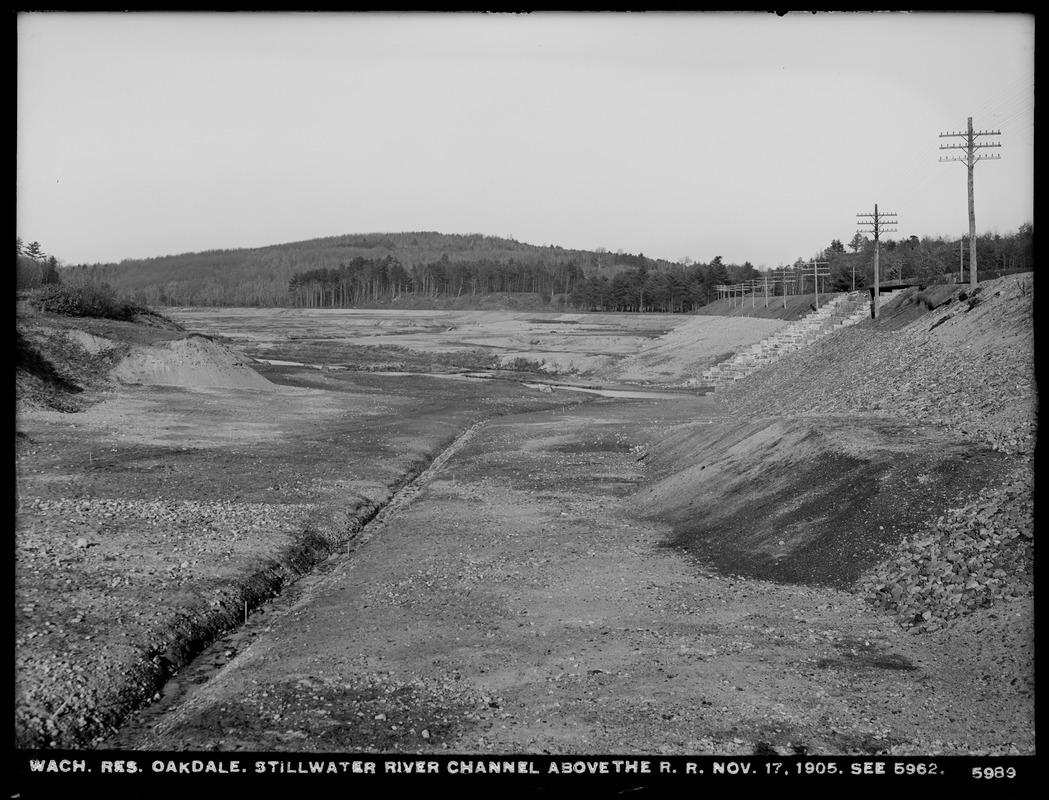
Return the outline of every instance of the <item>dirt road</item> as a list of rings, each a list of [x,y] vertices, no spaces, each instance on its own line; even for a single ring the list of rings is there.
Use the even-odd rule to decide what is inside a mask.
[[[273,612],[256,641],[163,718],[127,728],[115,743],[121,747],[168,750],[461,753],[784,754],[1033,752],[1033,703],[1022,687],[1003,687],[997,675],[972,673],[1000,657],[1000,644],[965,635],[912,637],[854,594],[834,589],[714,575],[678,550],[666,548],[670,526],[639,520],[633,494],[646,478],[648,448],[665,431],[715,412],[710,400],[597,401],[572,409],[519,415],[485,422],[427,481],[410,504],[380,523],[350,557],[337,555],[300,590],[294,603]],[[1031,605],[1021,601],[997,612],[1021,649]],[[986,656],[972,648],[977,640],[995,652]]]

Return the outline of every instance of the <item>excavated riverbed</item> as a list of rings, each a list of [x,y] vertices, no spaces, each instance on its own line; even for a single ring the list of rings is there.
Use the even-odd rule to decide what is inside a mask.
[[[914,637],[849,589],[849,576],[877,563],[888,543],[940,509],[902,503],[865,524],[862,500],[839,526],[819,526],[818,518],[842,511],[837,496],[861,474],[879,491],[877,476],[906,460],[922,470],[933,438],[881,430],[881,440],[852,428],[844,444],[867,441],[856,475],[840,464],[843,434],[812,438],[775,422],[765,428],[697,418],[696,401],[597,401],[574,409],[507,416],[485,423],[428,474],[410,503],[398,504],[351,556],[337,555],[268,612],[257,638],[235,646],[236,658],[162,716],[144,719],[116,741],[123,747],[168,750],[339,752],[622,753],[1011,753],[1034,747],[1029,684],[1006,672],[973,686],[972,671],[991,672],[973,653],[973,640]],[[682,499],[703,480],[687,475],[695,461],[685,430],[696,431],[714,487],[734,468],[755,461],[737,445],[756,438],[808,461],[837,463],[815,495],[796,493],[815,530],[771,549],[747,544],[763,514],[695,512],[695,519],[708,519],[733,557],[720,565],[687,537],[696,532],[664,498]],[[957,460],[942,502],[1005,464],[942,438],[938,466]],[[768,500],[744,469],[738,488],[711,495],[746,506]],[[1021,653],[1031,607],[1019,598],[1003,626]],[[840,556],[852,573],[840,574],[817,556],[821,548],[846,539],[855,545]],[[737,444],[718,450],[707,442],[715,430]],[[807,474],[786,469],[802,486]],[[769,519],[768,531],[790,528]],[[683,450],[665,447],[668,436]]]
[[[964,310],[921,334],[850,330],[843,362],[826,375],[804,354],[805,389],[790,395],[777,367],[747,381],[776,388],[724,399],[677,391],[603,397],[553,385],[316,370],[288,365],[256,366],[273,387],[141,387],[112,391],[77,414],[24,409],[16,441],[20,506],[16,566],[17,718],[24,746],[244,750],[275,752],[1033,754],[1033,623],[1030,582],[1015,581],[960,617],[945,613],[935,591],[952,573],[940,573],[929,587],[900,580],[941,615],[914,628],[872,602],[863,574],[882,574],[905,538],[964,524],[955,512],[972,506],[989,545],[1008,553],[1031,539],[996,527],[997,499],[969,502],[1030,466],[1029,427],[1017,389],[995,417],[974,417],[989,391],[1030,384],[1020,365],[1024,317],[983,318],[984,339],[960,329],[978,318]],[[838,404],[839,414],[783,412],[787,397],[837,398],[854,385],[849,369],[857,362],[886,364],[889,348],[934,354],[943,335],[1002,354],[979,382],[965,368],[952,384],[952,402],[973,409],[962,426],[934,418],[913,374],[942,387],[935,363],[911,356],[912,369],[882,387],[894,407]],[[212,617],[218,646],[189,663],[177,643]],[[166,685],[158,709],[125,726],[124,713]],[[369,539],[359,525],[384,506],[390,509]],[[249,623],[237,634],[248,584],[270,575],[248,598]],[[985,592],[996,580],[992,563],[975,580]],[[92,339],[91,363],[105,361],[107,350]],[[996,307],[1014,313],[1000,289]]]

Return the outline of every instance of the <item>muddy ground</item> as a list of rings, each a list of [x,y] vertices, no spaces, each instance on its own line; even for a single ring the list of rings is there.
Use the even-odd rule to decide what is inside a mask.
[[[1028,466],[1031,454],[1000,451],[944,427],[860,414],[833,421],[735,415],[702,391],[680,390],[677,399],[611,398],[538,386],[538,374],[481,378],[382,374],[389,353],[375,350],[374,371],[254,364],[270,386],[103,385],[79,413],[23,407],[18,415],[16,569],[16,743],[19,748],[380,753],[1033,755],[1033,614],[1031,592],[1019,590],[930,632],[918,634],[871,604],[858,580],[974,492]],[[289,339],[271,355],[305,362],[330,350],[296,350]],[[662,378],[669,387],[689,373],[677,361]],[[95,342],[93,359],[110,352]]]

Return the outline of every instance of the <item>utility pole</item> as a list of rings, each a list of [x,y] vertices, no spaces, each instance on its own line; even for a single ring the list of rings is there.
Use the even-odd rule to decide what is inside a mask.
[[[780,280],[782,287],[782,295],[783,309],[787,308],[786,296],[787,296],[788,285],[793,286],[796,279],[793,277],[788,277],[786,268],[783,268],[780,273]]]
[[[808,263],[813,269],[815,297],[816,311],[819,307],[819,277],[829,277],[829,262],[812,261]],[[826,267],[827,269],[821,271],[820,267]]]
[[[856,214],[858,218],[867,217],[873,219],[869,221],[858,221],[857,225],[871,225],[875,244],[874,263],[874,290],[872,307],[874,319],[878,317],[880,306],[879,241],[881,231],[895,231],[897,228],[882,228],[883,224],[897,225],[896,212],[879,214],[877,203],[875,205],[873,214]]]
[[[1001,131],[974,131],[971,116],[967,120],[967,132],[940,133],[940,138],[953,137],[961,137],[966,140],[965,144],[953,144],[939,145],[941,150],[957,149],[966,151],[965,156],[940,157],[939,162],[958,161],[967,164],[968,180],[968,203],[970,250],[970,287],[975,288],[977,281],[976,237],[974,202],[974,185],[973,172],[976,161],[987,159],[1000,159],[1000,155],[975,155],[978,149],[990,147],[1001,147],[1000,143],[992,143],[976,144],[976,136],[1001,136]]]

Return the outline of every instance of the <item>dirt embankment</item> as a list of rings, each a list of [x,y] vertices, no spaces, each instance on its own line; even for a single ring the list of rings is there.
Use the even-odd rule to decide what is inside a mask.
[[[916,426],[885,421],[762,418],[737,426],[700,425],[654,442],[649,487],[640,493],[638,507],[643,513],[674,525],[674,543],[726,572],[767,580],[851,588],[863,573],[891,554],[902,539],[920,533],[959,498],[970,496],[997,479],[1007,460],[992,452],[975,452],[971,445]]]
[[[16,336],[16,402],[23,411],[46,408],[62,411],[77,411],[89,407],[110,396],[120,386],[169,386],[174,387],[273,390],[275,386],[249,366],[249,361],[206,337],[186,331],[176,323],[151,313],[131,322],[92,318],[71,318],[31,314],[25,309],[18,316]]]
[[[685,323],[631,354],[595,371],[595,377],[625,382],[677,384],[701,380],[703,371],[729,357],[734,353],[769,336],[786,324],[785,320],[748,317],[726,318],[702,316],[693,316]]]
[[[853,588],[918,633],[942,630],[972,612],[1029,599],[1033,591],[1033,461],[1036,426],[1033,289],[1028,275],[985,282],[974,292],[967,287],[935,287],[923,293],[913,288],[887,299],[879,318],[844,329],[714,395],[724,412],[748,421],[734,426],[702,424],[674,431],[653,446],[654,481],[638,498],[642,513],[674,525],[674,544],[730,572],[774,580]],[[1023,682],[1033,677],[1021,668]]]
[[[773,415],[817,417],[860,414],[903,420],[920,425],[936,425],[1005,452],[1031,453],[1034,444],[1036,399],[1033,284],[1027,275],[982,282],[974,294],[966,287],[955,287],[931,309],[926,306],[926,294],[908,289],[886,303],[878,320],[869,320],[844,330],[758,372],[736,388],[717,395],[727,411],[746,416]]]

